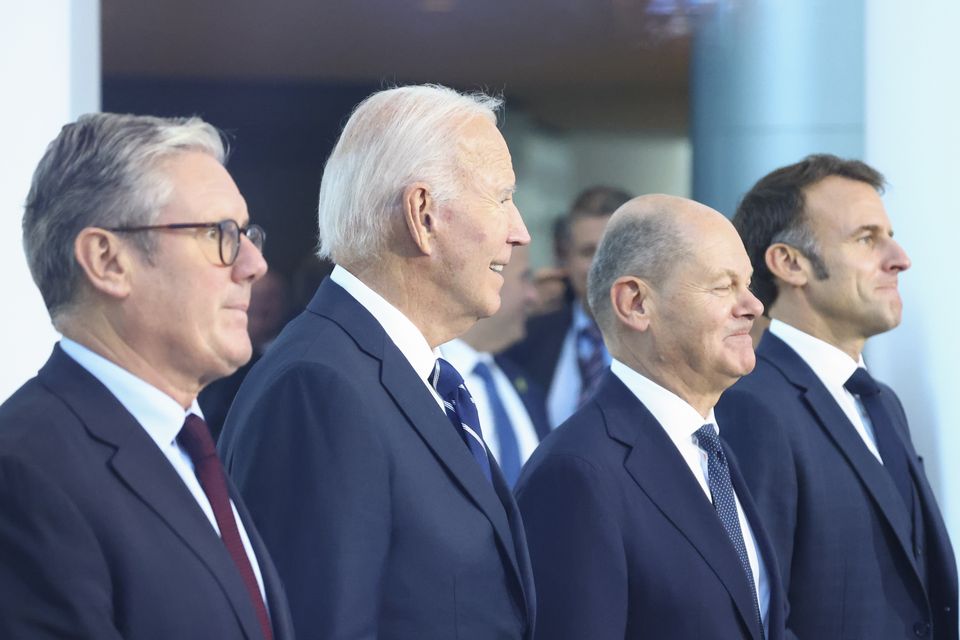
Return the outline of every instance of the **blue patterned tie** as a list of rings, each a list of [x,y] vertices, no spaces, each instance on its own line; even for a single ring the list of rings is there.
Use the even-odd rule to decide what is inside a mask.
[[[760,627],[760,638],[764,638],[764,632],[755,583],[739,521],[735,497],[727,461],[714,425],[707,423],[695,432],[699,446],[708,456],[708,482],[716,512],[733,545],[747,578],[752,594],[755,611]]]
[[[578,367],[581,379],[581,387],[578,397],[577,408],[581,407],[585,402],[591,398],[599,382],[601,375],[606,367],[604,344],[601,332],[594,322],[590,321],[588,326],[578,330],[576,347]]]
[[[493,416],[494,426],[499,444],[499,451],[498,462],[511,489],[518,479],[521,467],[521,459],[519,446],[512,422],[498,392],[491,370],[487,364],[479,361],[472,372],[482,379],[484,383],[488,400]]]
[[[442,399],[446,414],[465,442],[487,480],[492,483],[492,476],[488,454],[483,439],[482,432],[475,404],[460,375],[452,365],[443,359],[438,359],[429,380]]]

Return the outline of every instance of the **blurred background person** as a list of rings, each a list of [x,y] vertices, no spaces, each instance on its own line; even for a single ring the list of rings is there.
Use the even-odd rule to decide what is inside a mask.
[[[587,274],[607,223],[615,210],[630,199],[631,195],[622,189],[605,186],[594,186],[583,191],[577,196],[563,222],[556,223],[554,242],[560,265],[566,274],[571,294],[560,309],[542,316],[532,317],[528,323],[526,338],[506,352],[510,358],[528,371],[532,378],[547,391],[547,416],[552,427],[556,427],[574,412],[591,394],[610,360],[599,330],[586,303]]]
[[[522,368],[501,353],[507,348],[524,337],[528,312],[537,294],[532,282],[529,264],[529,247],[521,246],[514,249],[510,262],[504,267],[500,309],[493,316],[480,320],[464,336],[440,346],[443,357],[461,372],[475,402],[481,424],[485,426],[485,440],[491,452],[498,461],[508,483],[512,487],[518,478],[521,467],[550,429],[546,416],[544,393]]]

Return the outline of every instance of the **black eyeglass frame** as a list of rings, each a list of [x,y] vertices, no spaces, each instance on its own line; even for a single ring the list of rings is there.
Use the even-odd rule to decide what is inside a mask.
[[[223,266],[232,266],[239,255],[241,242],[241,234],[247,237],[257,250],[262,252],[266,239],[266,232],[262,227],[256,224],[252,224],[242,227],[234,219],[226,219],[218,222],[202,223],[176,223],[161,225],[151,225],[127,227],[104,227],[105,230],[113,232],[132,232],[189,229],[216,229],[218,233],[218,251],[220,260]],[[227,237],[237,239],[231,246],[230,260],[224,254],[224,242]]]

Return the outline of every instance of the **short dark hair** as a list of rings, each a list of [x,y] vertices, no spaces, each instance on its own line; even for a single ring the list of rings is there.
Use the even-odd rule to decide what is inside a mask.
[[[578,219],[588,217],[602,217],[611,215],[621,206],[632,199],[632,195],[626,191],[616,187],[601,185],[595,185],[585,189],[577,195],[566,215],[556,219],[553,229],[554,252],[559,260],[565,257],[569,249],[571,239],[570,235],[573,222]]]
[[[841,158],[830,154],[813,154],[794,164],[779,168],[760,179],[743,197],[732,221],[742,239],[754,269],[751,289],[768,311],[777,298],[778,291],[774,276],[766,266],[765,254],[768,247],[779,242],[793,246],[811,261],[816,277],[824,279],[829,275],[814,236],[807,223],[804,189],[830,176],[837,176],[866,183],[882,194],[885,182],[882,174],[862,161]]]

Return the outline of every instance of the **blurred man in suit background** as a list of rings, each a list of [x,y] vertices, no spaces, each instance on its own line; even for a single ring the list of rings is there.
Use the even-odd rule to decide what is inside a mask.
[[[719,441],[727,426],[716,421],[712,408],[723,391],[755,366],[749,329],[763,307],[748,289],[752,268],[735,229],[721,214],[701,204],[677,197],[654,195],[632,199],[612,217],[589,274],[590,305],[614,359],[593,397],[537,449],[522,475],[516,492],[527,529],[538,594],[538,640],[738,639],[775,640],[783,637],[785,600],[772,547],[735,464]]]
[[[526,338],[507,351],[507,356],[526,369],[537,383],[547,391],[547,410],[551,426],[556,427],[568,417],[591,395],[611,359],[586,302],[587,275],[601,237],[612,213],[631,197],[621,189],[603,186],[593,186],[580,193],[556,233],[555,244],[560,263],[567,275],[572,296],[559,310],[529,320]]]
[[[515,180],[510,153],[496,125],[497,99],[435,86],[413,86],[376,92],[355,109],[326,165],[320,191],[319,218],[322,256],[338,264],[304,312],[287,326],[242,384],[221,438],[226,460],[275,554],[287,587],[298,634],[310,638],[522,640],[531,636],[534,624],[534,593],[524,534],[511,491],[485,444],[492,425],[481,425],[460,374],[436,350],[499,309],[503,274],[515,247],[529,243],[530,238],[513,200]]]
[[[205,385],[234,371],[252,356],[246,316],[253,283],[264,275],[263,230],[250,223],[246,204],[223,165],[225,153],[218,131],[199,119],[179,120],[95,113],[66,126],[49,146],[34,175],[22,225],[30,270],[62,339],[40,372],[0,407],[0,634],[3,638],[154,639],[208,640],[212,638],[291,639],[291,623],[279,577],[245,507],[226,477],[195,399]]]
[[[941,516],[911,441],[905,413],[894,392],[867,373],[862,355],[867,339],[899,325],[903,306],[897,289],[899,274],[909,268],[910,260],[896,240],[880,195],[884,177],[865,163],[819,154],[766,175],[743,198],[734,220],[756,269],[753,286],[772,320],[757,349],[758,367],[723,396],[717,411],[774,542],[792,607],[787,626],[801,638],[833,639],[958,638],[956,563]]]

